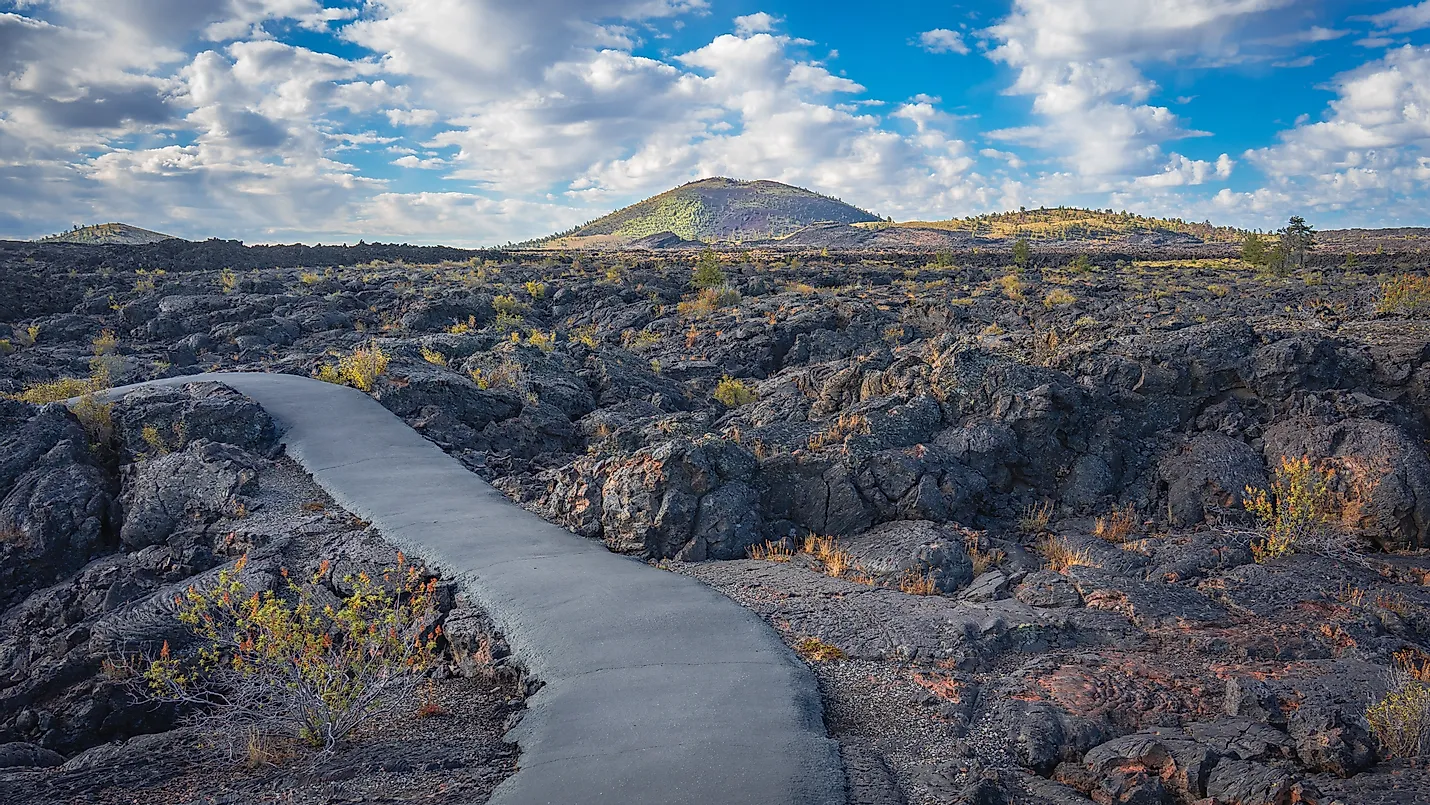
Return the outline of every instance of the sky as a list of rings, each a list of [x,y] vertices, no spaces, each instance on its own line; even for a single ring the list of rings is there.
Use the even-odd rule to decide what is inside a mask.
[[[0,0],[0,238],[32,238],[80,224],[121,221],[187,238],[221,237],[256,243],[385,241],[495,246],[568,228],[677,185],[708,176],[778,180],[822,192],[896,220],[933,220],[1026,207],[1063,205],[1108,208],[1269,230],[1297,213],[1319,227],[1430,226],[1430,0],[993,0],[982,2],[783,0]]]

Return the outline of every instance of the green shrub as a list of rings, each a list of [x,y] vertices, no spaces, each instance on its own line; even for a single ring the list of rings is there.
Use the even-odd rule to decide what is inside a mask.
[[[237,742],[276,738],[297,740],[330,750],[370,719],[408,700],[433,660],[441,627],[428,628],[435,609],[435,580],[428,580],[399,553],[397,567],[374,579],[363,573],[344,579],[351,592],[336,605],[324,604],[316,593],[329,569],[325,561],[307,584],[297,584],[283,571],[285,583],[280,592],[249,590],[240,578],[248,557],[220,573],[212,587],[192,586],[175,600],[178,619],[199,638],[197,656],[184,660],[172,655],[167,641],[157,656],[143,665],[142,678],[152,698],[198,707],[200,723]]]
[[[513,295],[501,295],[494,297],[492,302],[492,306],[495,312],[499,315],[505,314],[511,316],[519,317],[523,316],[526,311],[526,307]]]
[[[1430,757],[1430,662],[1407,651],[1395,654],[1395,663],[1391,671],[1389,691],[1386,696],[1367,709],[1366,720],[1385,757],[1411,760]]]
[[[328,364],[320,367],[314,376],[321,381],[350,386],[366,392],[372,391],[377,381],[386,371],[390,358],[375,342],[370,342],[367,347],[359,347],[349,355],[341,357],[336,366]]]
[[[726,281],[726,277],[720,266],[718,257],[712,249],[706,249],[698,259],[692,277],[693,284],[699,288],[713,288],[723,285]]]
[[[1381,298],[1377,306],[1377,311],[1383,314],[1397,313],[1411,315],[1430,313],[1430,277],[1423,277],[1408,275],[1401,275],[1385,281],[1381,287]]]
[[[719,382],[713,396],[719,402],[730,408],[736,408],[754,402],[757,398],[755,391],[743,381],[726,375]]]

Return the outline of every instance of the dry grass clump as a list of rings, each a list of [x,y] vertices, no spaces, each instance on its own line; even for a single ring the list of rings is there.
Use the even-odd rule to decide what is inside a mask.
[[[1412,760],[1430,757],[1430,659],[1417,652],[1403,651],[1397,653],[1390,674],[1390,689],[1386,696],[1366,710],[1366,720],[1386,757]]]
[[[974,577],[979,576],[1001,563],[1007,558],[1005,552],[1000,549],[992,548],[986,550],[973,546],[968,549],[968,554],[972,562]]]
[[[912,595],[932,596],[940,593],[932,571],[921,573],[908,569],[900,580],[899,588],[901,592]]]
[[[871,426],[866,417],[860,414],[841,413],[835,423],[825,430],[810,436],[808,442],[809,449],[817,450],[829,445],[843,443],[850,435],[867,435],[872,433]]]
[[[802,546],[802,552],[811,556],[819,562],[824,573],[830,576],[865,585],[872,584],[872,580],[856,560],[854,556],[840,547],[835,537],[810,535],[806,537]]]
[[[1094,529],[1094,535],[1109,542],[1117,544],[1124,543],[1137,527],[1136,511],[1131,505],[1124,507],[1116,507],[1109,513],[1096,518]]]
[[[795,646],[795,651],[806,660],[812,662],[829,662],[847,659],[847,654],[841,649],[836,646],[822,642],[819,638],[810,637],[802,640]]]
[[[1025,507],[1018,521],[1018,528],[1021,533],[1032,535],[1046,531],[1052,516],[1054,508],[1052,502],[1045,502],[1040,504],[1031,504]]]
[[[766,541],[765,543],[751,546],[748,550],[748,555],[751,559],[784,563],[789,562],[797,553],[784,542]]]
[[[1077,301],[1077,297],[1063,289],[1055,289],[1047,294],[1044,298],[1043,303],[1046,308],[1051,309],[1055,307],[1073,304]]]
[[[466,322],[457,322],[447,328],[447,333],[455,335],[459,335],[468,333],[478,328],[475,316],[469,316]]]
[[[727,287],[708,287],[701,289],[694,299],[680,302],[677,306],[677,310],[681,315],[707,316],[720,309],[736,305],[742,301],[742,296],[738,291]]]
[[[1061,573],[1074,566],[1095,566],[1088,551],[1075,549],[1066,539],[1050,535],[1038,541],[1035,549],[1047,561],[1049,569]]]

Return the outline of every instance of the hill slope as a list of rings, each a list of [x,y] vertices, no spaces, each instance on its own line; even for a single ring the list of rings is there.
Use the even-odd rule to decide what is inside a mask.
[[[874,229],[888,227],[943,230],[962,233],[972,237],[999,240],[1022,238],[1033,240],[1094,241],[1126,241],[1227,243],[1240,242],[1246,234],[1242,230],[1174,219],[1155,218],[1132,213],[1072,208],[1043,209],[989,214],[943,221],[864,225]]]
[[[781,237],[818,222],[854,223],[879,221],[877,216],[830,197],[774,181],[742,181],[724,178],[710,178],[680,186],[610,214],[568,232],[556,234],[533,244],[553,247],[620,246],[645,237],[668,232],[690,241],[746,241]]]
[[[60,242],[105,245],[141,245],[154,243],[175,238],[173,236],[121,223],[106,223],[81,227],[70,231],[41,238],[40,242]]]

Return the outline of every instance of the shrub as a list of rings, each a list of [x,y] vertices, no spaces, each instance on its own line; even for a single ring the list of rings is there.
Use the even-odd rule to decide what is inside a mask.
[[[321,275],[310,271],[302,271],[299,278],[301,283],[305,285],[311,285],[316,284],[322,280]]]
[[[113,435],[112,403],[99,401],[94,394],[90,393],[82,396],[71,406],[71,410],[85,430],[93,446],[106,446],[111,444]]]
[[[1081,253],[1070,263],[1068,267],[1071,272],[1079,274],[1087,273],[1093,270],[1093,265],[1087,255]]]
[[[598,329],[596,325],[586,325],[575,330],[568,336],[568,340],[582,344],[591,349],[595,349],[599,346]]]
[[[10,354],[14,351],[14,347],[12,343],[9,339],[0,339],[0,355],[6,355]]]
[[[546,294],[546,284],[536,281],[528,281],[524,283],[524,287],[529,296],[534,300],[539,300],[544,298]]]
[[[723,285],[726,281],[726,277],[720,266],[719,258],[712,249],[705,249],[697,260],[695,269],[692,275],[692,283],[699,288],[712,288]]]
[[[1415,759],[1430,757],[1430,664],[1405,652],[1398,652],[1390,674],[1390,689],[1386,696],[1367,709],[1366,720],[1384,755],[1390,758]]]
[[[556,340],[555,333],[547,333],[537,329],[533,329],[529,331],[527,342],[528,344],[544,352],[550,352],[554,350]]]
[[[516,313],[503,312],[497,313],[493,322],[493,326],[500,332],[515,332],[521,329],[524,325],[524,316]]]
[[[1031,249],[1026,239],[1019,238],[1012,244],[1012,257],[1015,265],[1021,268],[1025,267],[1029,264],[1031,257]]]
[[[436,350],[426,346],[421,346],[421,354],[424,360],[431,364],[444,367],[448,366],[448,359],[444,354]]]
[[[526,311],[526,307],[512,295],[502,295],[494,297],[492,304],[493,310],[499,315],[504,314],[520,318]]]
[[[1330,484],[1335,470],[1314,466],[1307,456],[1297,459],[1282,457],[1276,469],[1270,491],[1247,486],[1242,503],[1258,522],[1258,535],[1252,545],[1253,555],[1259,563],[1301,551],[1328,553],[1334,548],[1333,527],[1329,513],[1332,503]]]
[[[235,272],[229,268],[225,268],[220,273],[218,281],[221,291],[226,294],[235,291],[237,287],[238,278]]]
[[[1012,301],[1018,301],[1020,302],[1024,300],[1023,287],[1022,283],[1018,276],[1010,273],[999,278],[997,281],[1000,286],[1005,297]]]
[[[714,399],[730,408],[736,408],[753,402],[758,398],[753,389],[743,381],[726,375],[720,381],[713,395]]]
[[[337,366],[327,365],[320,367],[315,377],[326,382],[351,386],[365,392],[372,392],[378,378],[384,374],[391,358],[374,342],[370,342],[367,347],[359,347],[349,355],[340,358]]]
[[[1385,281],[1381,286],[1381,298],[1377,306],[1377,312],[1384,314],[1398,313],[1410,315],[1430,313],[1430,277],[1422,277],[1407,275],[1401,275]]]
[[[92,341],[93,357],[89,360],[90,378],[94,390],[99,390],[110,386],[112,378],[123,369],[123,359],[117,355],[118,340],[113,331],[106,329]]]
[[[149,449],[149,455],[163,456],[172,453],[176,447],[171,446],[155,426],[146,424],[141,430],[141,438]],[[175,429],[178,446],[182,446],[183,438],[180,426],[176,422]]]
[[[221,571],[214,586],[204,589],[193,586],[175,600],[178,619],[199,638],[200,647],[192,661],[173,657],[168,644],[144,667],[143,678],[151,695],[158,700],[199,706],[199,722],[236,742],[289,737],[329,751],[361,725],[409,698],[433,659],[440,628],[427,628],[435,609],[435,580],[427,580],[399,554],[397,567],[376,580],[363,573],[344,579],[353,591],[336,605],[324,605],[314,592],[329,569],[325,561],[308,584],[299,585],[283,573],[286,584],[282,592],[249,590],[240,579],[246,556],[231,569]]]
[[[100,389],[96,388],[92,379],[74,378],[62,378],[57,380],[38,383],[28,386],[22,392],[10,396],[14,399],[37,405],[41,405],[61,401],[91,393]]]
[[[477,326],[475,316],[469,316],[466,322],[457,322],[447,328],[449,334],[459,335],[464,334],[476,329]]]

